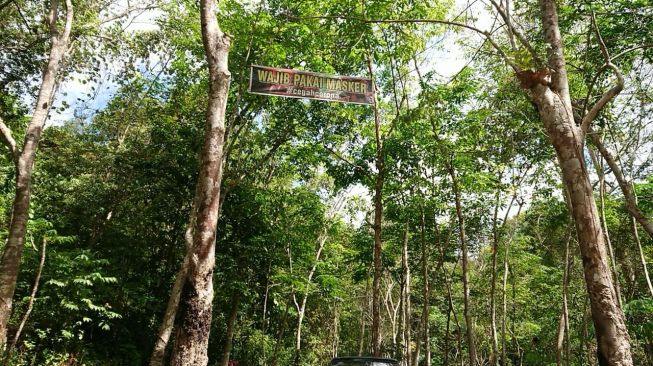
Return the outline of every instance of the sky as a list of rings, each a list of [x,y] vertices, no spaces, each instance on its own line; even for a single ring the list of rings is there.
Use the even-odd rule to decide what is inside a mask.
[[[119,69],[120,65],[115,64],[105,66],[106,76],[95,82],[87,83],[82,82],[82,75],[74,74],[59,86],[59,91],[55,100],[54,107],[50,115],[50,119],[47,125],[59,125],[75,117],[75,112],[87,115],[100,110],[105,107],[117,89],[116,83],[111,80],[111,71]],[[143,31],[157,30],[156,18],[161,15],[161,11],[157,10],[135,11],[125,23],[124,31],[128,33],[133,33]],[[111,10],[116,13],[121,13],[128,9],[128,1],[121,1],[116,8]],[[61,107],[65,102],[69,107],[60,111]],[[98,92],[96,94],[92,89],[93,86]],[[88,97],[89,93],[97,96]],[[109,22],[105,26],[113,24]]]

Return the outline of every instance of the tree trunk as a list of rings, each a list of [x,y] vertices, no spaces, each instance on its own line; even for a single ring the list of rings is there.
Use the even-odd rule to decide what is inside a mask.
[[[523,354],[523,350],[521,348],[519,344],[515,327],[517,318],[516,313],[516,288],[515,277],[513,273],[511,273],[511,288],[512,296],[511,301],[512,299],[511,306],[511,332],[513,335],[513,344],[516,354],[518,361],[518,365],[522,365]]]
[[[183,286],[185,282],[190,262],[190,256],[192,252],[193,244],[193,232],[197,216],[197,211],[199,195],[198,186],[196,188],[184,237],[186,246],[186,252],[181,266],[176,275],[175,279],[162,321],[158,331],[158,335],[154,345],[152,354],[150,359],[149,366],[164,366],[166,349],[175,324],[175,320],[178,310]]]
[[[451,314],[451,310],[452,309],[448,308],[445,332],[443,356],[443,366],[448,366],[449,364],[449,346],[450,336]]]
[[[556,101],[557,97],[548,89],[537,98],[550,137],[555,147],[562,170],[565,185],[569,191],[572,205],[572,212],[577,230],[587,288],[590,297],[592,313],[597,339],[600,365],[632,365],[629,339],[622,312],[618,305],[618,300],[607,259],[605,240],[582,152],[582,145],[574,135],[575,126],[564,120],[564,107]]]
[[[451,314],[453,316],[456,327],[456,334],[458,351],[462,349],[461,335],[462,331],[454,307],[452,293],[445,265],[446,258],[445,257],[451,235],[452,227],[450,226],[446,237],[443,244],[438,246],[440,249],[440,267],[442,271],[445,287],[447,294],[447,302],[448,306],[447,315],[447,322],[445,334],[445,347],[443,365],[447,366],[449,362],[449,348],[450,328]],[[453,271],[455,273],[455,266]]]
[[[406,321],[405,312],[405,299],[406,283],[404,263],[403,247],[402,246],[401,263],[400,281],[399,304],[399,322],[398,327],[399,341],[399,345],[395,351],[395,358],[400,360],[402,366],[407,366],[405,362],[405,351],[406,347],[405,334]]]
[[[508,277],[510,270],[509,254],[510,244],[510,240],[506,245],[504,257],[503,279],[502,286],[502,318],[501,331],[502,335],[501,366],[507,366],[507,339],[506,335],[507,329],[507,287]]]
[[[181,300],[180,325],[177,330],[174,348],[171,361],[171,365],[206,365],[208,361],[207,351],[212,315],[213,285],[213,274],[215,263],[215,251],[216,229],[219,213],[220,191],[225,125],[225,112],[228,94],[230,75],[228,68],[228,57],[230,45],[230,38],[220,30],[216,17],[216,7],[215,0],[201,0],[201,26],[203,43],[209,70],[209,88],[205,135],[198,185],[198,198],[197,217],[193,234],[193,244],[189,266],[182,290]]]
[[[263,300],[262,321],[262,332],[265,334],[267,330],[268,322],[267,312],[268,312],[267,308],[268,304],[269,292],[271,287],[270,282],[270,278],[272,266],[272,262],[270,262],[267,269],[266,278],[266,283],[264,296]]]
[[[242,293],[237,289],[232,298],[230,311],[229,316],[227,322],[227,326],[225,338],[225,343],[223,347],[223,355],[221,363],[221,366],[228,366],[231,352],[233,344],[233,336],[235,327],[235,323],[237,318],[238,312],[238,308],[240,304]]]
[[[619,282],[619,274],[617,266],[616,259],[613,248],[605,215],[605,195],[606,191],[605,187],[605,176],[603,168],[603,161],[599,159],[591,148],[588,148],[589,154],[595,166],[599,181],[599,213],[603,230],[604,232],[606,246],[610,261],[610,266],[612,274],[619,307],[622,308],[623,304]]]
[[[34,303],[39,286],[42,271],[45,263],[47,244],[47,238],[43,238],[42,246],[41,249],[39,265],[37,269],[31,294],[29,299],[27,308],[25,313],[14,336],[14,338],[6,354],[5,363],[9,360],[18,343],[24,327],[28,320],[33,308]]]
[[[290,305],[289,300],[286,304],[282,321],[275,346],[270,363],[270,366],[275,366],[277,365],[279,353],[281,348],[281,344],[283,341],[288,322],[288,317]]]
[[[565,331],[568,327],[568,314],[567,291],[569,283],[571,266],[570,259],[569,246],[571,239],[571,233],[567,240],[565,250],[565,256],[562,289],[562,300],[561,313],[557,337],[556,352],[556,358],[557,366],[562,366],[563,364],[564,343]],[[567,360],[568,363],[571,360]]]
[[[6,342],[8,322],[12,311],[12,302],[20,267],[20,263],[29,214],[32,174],[36,154],[42,131],[50,111],[57,83],[57,77],[68,47],[73,19],[73,5],[71,0],[65,0],[66,14],[65,24],[62,32],[57,28],[58,14],[58,0],[52,0],[50,12],[47,20],[50,30],[50,37],[51,43],[48,61],[43,73],[41,84],[34,111],[26,132],[22,152],[18,149],[9,129],[0,118],[0,130],[2,139],[9,149],[12,160],[15,164],[16,174],[15,193],[7,242],[0,263],[0,350],[3,350]]]
[[[605,241],[583,153],[584,144],[583,129],[576,126],[573,115],[566,70],[563,45],[558,22],[555,0],[540,0],[540,7],[545,40],[547,44],[548,60],[548,67],[552,70],[551,83],[538,83],[531,88],[531,98],[537,106],[549,138],[556,152],[562,172],[563,182],[569,193],[574,221],[576,226],[583,263],[585,279],[590,301],[597,340],[597,351],[600,365],[610,365],[629,366],[633,364],[630,347],[630,341],[622,312],[617,303],[617,297],[612,279],[605,249]]]
[[[365,343],[365,323],[367,313],[369,306],[369,277],[366,283],[365,294],[361,305],[360,334],[358,356],[363,356],[364,347]]]
[[[377,357],[381,356],[381,297],[380,282],[382,271],[382,242],[383,192],[385,168],[384,165],[384,156],[381,132],[381,123],[376,94],[376,84],[374,81],[371,55],[368,55],[368,69],[370,77],[373,81],[374,105],[373,105],[375,129],[375,137],[376,147],[375,164],[377,172],[375,179],[374,194],[374,222],[373,226],[374,234],[374,239],[373,262],[374,271],[372,291],[372,352],[373,356]]]
[[[500,202],[500,192],[497,190],[495,207],[493,217],[493,228],[492,267],[491,287],[490,294],[491,339],[492,345],[492,351],[490,357],[490,366],[496,366],[498,361],[498,341],[496,321],[496,286],[497,264],[497,256],[499,247],[498,212]],[[501,181],[501,175],[499,175],[499,181]]]
[[[429,284],[428,257],[425,235],[425,220],[424,213],[422,210],[421,221],[421,248],[422,254],[423,296],[424,299],[422,315],[422,330],[424,346],[424,352],[425,360],[423,364],[425,366],[431,366],[430,332],[429,326],[430,292]]]
[[[448,308],[448,312],[453,316],[456,327],[457,352],[460,352],[462,349],[462,329],[456,313],[453,301],[453,297],[451,287],[446,270],[443,265],[442,269],[447,293]],[[448,360],[448,354],[446,358]]]
[[[404,332],[403,337],[405,343],[403,345],[405,365],[411,365],[411,360],[412,356],[411,349],[411,304],[410,300],[411,280],[409,261],[408,243],[409,241],[409,223],[406,221],[402,248],[402,272],[404,280],[402,317],[403,329]]]
[[[183,263],[176,275],[175,282],[174,282],[161,325],[160,325],[149,364],[151,366],[163,366],[165,363],[165,353],[174,325],[175,318],[179,306],[179,302],[181,295],[182,287],[185,282],[186,273],[188,266],[187,258],[185,258]]]
[[[587,350],[586,354],[587,360],[587,364],[590,366],[595,366],[595,361],[594,363],[596,352],[592,340],[589,335],[588,326],[588,321],[591,317],[591,309],[588,309],[589,296],[588,298],[586,298],[583,310],[583,317],[582,332],[583,342],[580,342],[585,344]]]
[[[648,271],[646,258],[643,251],[642,245],[640,240],[636,223],[636,219],[633,217],[631,220],[631,226],[638,250],[643,270],[643,274],[645,278],[649,292],[653,298],[653,285],[650,278]]]
[[[418,366],[420,357],[421,349],[420,335],[422,330],[422,321],[420,316],[420,320],[417,324],[416,335],[417,333],[415,344],[415,349],[412,355],[411,356],[411,366]]]
[[[395,283],[392,277],[388,275],[384,278],[386,278],[387,286],[385,291],[384,300],[384,305],[389,320],[391,324],[391,329],[392,345],[393,349],[396,349],[397,343],[397,316],[398,306],[396,307],[393,300],[393,290]]]
[[[457,216],[462,255],[462,271],[463,287],[464,315],[466,326],[466,334],[468,343],[469,365],[476,365],[478,361],[477,358],[473,321],[471,313],[471,299],[468,272],[468,250],[465,229],[465,222],[462,210],[462,204],[458,182],[452,162],[447,161],[447,169],[450,175],[454,192],[456,211]]]
[[[297,309],[298,313],[295,348],[295,354],[296,360],[299,360],[301,349],[301,341],[303,320],[305,316],[306,306],[309,293],[309,288],[321,257],[321,254],[327,240],[327,229],[325,228],[318,240],[319,242],[315,260],[309,272],[307,279],[301,304]]]
[[[339,323],[339,319],[338,304],[336,300],[334,303],[334,309],[333,330],[332,357],[334,358],[338,356],[339,340],[340,339],[339,335],[340,329]]]

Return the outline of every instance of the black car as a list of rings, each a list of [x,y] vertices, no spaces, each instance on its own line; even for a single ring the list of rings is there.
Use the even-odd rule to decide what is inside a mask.
[[[386,358],[364,357],[339,357],[333,359],[330,364],[330,366],[397,366],[399,365],[398,361],[391,359]]]

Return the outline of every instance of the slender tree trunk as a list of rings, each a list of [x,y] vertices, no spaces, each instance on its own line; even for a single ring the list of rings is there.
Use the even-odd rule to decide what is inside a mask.
[[[364,347],[365,343],[365,320],[366,320],[369,301],[369,277],[366,282],[365,295],[361,307],[361,317],[360,334],[359,345],[358,356],[363,356]]]
[[[184,237],[186,246],[186,253],[180,268],[177,273],[175,279],[162,321],[158,331],[158,335],[154,345],[152,354],[150,358],[149,366],[163,366],[165,363],[165,355],[168,343],[174,327],[176,315],[178,311],[182,289],[185,282],[190,262],[190,256],[192,252],[193,244],[193,232],[197,216],[197,211],[199,195],[199,187],[196,187],[195,193],[191,207],[189,218]]]
[[[453,316],[456,327],[457,354],[462,351],[462,328],[459,321],[454,305],[453,301],[453,297],[450,283],[445,269],[443,265],[443,272],[447,294],[448,305],[449,311]],[[463,358],[461,357],[461,363]]]
[[[420,357],[421,349],[420,334],[421,336],[422,330],[422,321],[420,316],[420,321],[417,323],[415,347],[414,353],[411,356],[411,366],[418,366]]]
[[[513,273],[511,273],[511,288],[512,294],[511,301],[512,299],[511,306],[511,332],[513,336],[513,345],[516,352],[516,355],[519,361],[519,365],[521,366],[523,356],[523,352],[519,344],[516,334],[517,334],[515,328],[517,316],[516,315],[516,286],[515,277]]]
[[[633,365],[630,346],[630,341],[622,312],[617,303],[617,297],[606,255],[604,237],[583,153],[584,147],[585,119],[580,129],[576,124],[573,116],[564,56],[564,48],[558,22],[555,0],[539,0],[545,40],[547,44],[548,66],[552,71],[551,82],[546,84],[538,83],[531,88],[531,98],[537,106],[549,138],[556,152],[562,172],[563,182],[569,193],[577,233],[583,261],[585,279],[590,301],[597,340],[599,365],[629,366]]]
[[[423,210],[422,209],[421,220],[421,247],[422,255],[423,295],[424,299],[422,315],[422,330],[424,346],[424,352],[425,360],[423,364],[425,366],[431,366],[430,332],[429,325],[430,294],[428,263],[428,254],[425,236],[425,219]]]
[[[507,287],[508,275],[511,274],[509,258],[510,248],[516,229],[513,229],[505,245],[505,249],[503,267],[502,296],[502,318],[501,331],[502,335],[501,364],[504,366],[507,364],[507,341],[506,337],[507,327]],[[524,202],[520,200],[516,216],[519,218]],[[514,280],[513,282],[513,306],[514,304]],[[507,213],[504,219],[504,223],[507,219]],[[514,327],[514,318],[512,324]],[[514,306],[513,308],[513,316],[514,314]]]
[[[233,336],[240,303],[242,297],[242,293],[238,290],[236,290],[232,297],[230,310],[229,315],[227,322],[227,326],[225,338],[225,343],[223,346],[223,354],[221,364],[221,366],[228,366],[230,358],[230,354],[232,349],[233,343]]]
[[[451,231],[451,226],[450,226],[446,237],[444,241],[437,246],[440,248],[440,262],[439,266],[442,271],[443,275],[443,279],[445,282],[445,287],[447,291],[448,306],[447,315],[444,344],[443,366],[448,366],[449,362],[450,344],[449,346],[450,338],[451,316],[453,312],[454,318],[455,316],[448,280],[448,278],[445,267],[445,255],[448,245],[450,239]],[[460,333],[460,329],[458,327],[458,334]],[[437,230],[437,223],[435,227]],[[456,320],[456,324],[458,324],[457,319]]]
[[[616,259],[613,248],[605,215],[605,176],[603,168],[603,161],[599,160],[592,148],[588,148],[589,154],[596,168],[595,169],[599,179],[599,213],[603,230],[604,232],[607,251],[609,255],[611,270],[619,307],[622,308],[623,304],[619,282],[619,274],[617,266]]]
[[[402,246],[401,263],[400,282],[399,305],[399,323],[398,327],[399,339],[399,346],[396,351],[395,356],[396,359],[400,360],[402,366],[407,366],[405,362],[405,352],[406,348],[405,333],[406,322],[405,311],[405,299],[406,283],[404,263],[403,247]]]
[[[333,326],[334,332],[332,350],[332,355],[330,355],[334,358],[338,356],[339,340],[340,339],[339,334],[340,330],[339,321],[339,317],[338,306],[337,302],[334,302],[334,315]]]
[[[585,302],[583,310],[583,318],[582,333],[583,341],[586,345],[587,352],[586,354],[588,366],[592,366],[595,364],[594,359],[595,361],[596,350],[593,344],[592,340],[589,335],[588,326],[588,322],[591,317],[591,309],[588,309],[589,296]]]
[[[325,228],[319,239],[319,244],[314,263],[309,272],[305,286],[303,297],[300,305],[297,310],[298,310],[298,315],[296,335],[295,350],[295,357],[298,362],[301,350],[301,344],[302,326],[305,315],[307,301],[309,293],[309,288],[321,257],[321,254],[327,240],[327,229]]]
[[[37,269],[31,294],[29,299],[27,308],[25,313],[22,318],[13,340],[7,352],[5,360],[5,364],[10,358],[17,345],[21,335],[24,327],[28,320],[33,308],[34,303],[39,286],[41,274],[45,263],[47,244],[47,238],[43,238],[41,249],[39,265]]]
[[[397,345],[397,307],[395,307],[392,294],[393,290],[395,284],[391,276],[386,275],[386,279],[387,285],[385,292],[384,299],[384,305],[389,320],[391,324],[391,328],[392,346],[394,350]]]
[[[270,261],[266,275],[266,284],[264,298],[263,302],[262,319],[262,329],[263,333],[266,333],[268,324],[267,311],[268,302],[270,287],[270,277],[272,266]]]
[[[215,251],[216,229],[219,212],[220,193],[225,127],[225,114],[230,78],[228,67],[228,57],[230,45],[230,38],[220,30],[216,17],[216,7],[215,0],[200,0],[202,37],[209,68],[209,88],[205,135],[198,185],[198,197],[197,218],[193,235],[192,255],[182,291],[181,300],[180,325],[176,333],[176,339],[171,361],[171,365],[194,365],[203,366],[208,363],[207,349],[212,317],[213,283],[213,274],[215,263]]]
[[[504,257],[503,279],[502,286],[502,322],[501,327],[502,339],[501,362],[502,366],[507,366],[507,339],[506,335],[507,327],[507,287],[508,277],[510,270],[509,254],[510,244],[510,240],[506,245]]]
[[[452,291],[448,275],[445,266],[446,258],[446,254],[452,231],[452,226],[450,226],[445,240],[444,245],[440,245],[441,264],[441,268],[447,296],[448,307],[447,322],[447,338],[444,343],[448,345],[450,314],[452,315],[456,326],[456,332],[457,348],[456,357],[462,349],[462,338],[461,340],[462,330],[454,307]],[[445,354],[445,366],[448,362],[449,352],[447,348]],[[455,273],[457,262],[452,271],[452,275]],[[461,364],[464,363],[463,357],[461,357]]]
[[[493,218],[493,236],[492,259],[492,275],[491,282],[490,301],[491,333],[492,351],[490,357],[490,366],[496,366],[498,362],[498,341],[496,321],[496,286],[497,264],[497,258],[499,246],[499,242],[498,211],[500,202],[500,192],[497,190],[496,197],[495,208]],[[499,175],[499,181],[501,181],[501,175]]]
[[[653,287],[648,271],[646,258],[644,254],[641,242],[639,236],[635,218],[631,218],[631,226],[634,237],[637,245],[641,263],[643,270],[643,274],[645,278],[649,292],[653,298]]]
[[[567,240],[565,250],[565,257],[562,290],[562,300],[561,313],[557,337],[556,352],[556,360],[558,366],[562,366],[563,364],[564,343],[565,331],[568,327],[568,317],[567,292],[570,275],[570,257],[569,246],[571,239],[571,233]]]
[[[632,230],[637,244],[641,262],[643,266],[644,274],[648,287],[649,292],[653,297],[653,286],[649,275],[645,257],[642,248],[637,228],[636,221],[639,222],[646,232],[653,238],[653,225],[644,214],[639,207],[633,183],[627,181],[620,167],[604,145],[602,139],[596,133],[590,133],[591,138],[593,143],[597,148],[603,158],[607,163],[617,180],[625,199],[627,208],[632,220]],[[617,287],[618,294],[621,302],[621,293]],[[603,208],[603,196],[601,196],[601,205]],[[614,256],[611,251],[612,258],[614,264]],[[604,183],[604,176],[601,183]]]
[[[382,271],[382,240],[383,192],[385,169],[384,153],[381,132],[381,121],[376,94],[376,84],[374,80],[371,55],[368,55],[368,69],[370,77],[373,81],[374,105],[373,105],[375,129],[376,152],[375,163],[377,173],[375,177],[374,194],[374,222],[373,226],[374,234],[374,239],[373,262],[374,271],[372,291],[373,298],[372,305],[372,354],[377,357],[381,356],[381,297],[380,282]]]
[[[176,275],[174,283],[167,304],[163,319],[159,328],[157,338],[155,342],[149,365],[152,366],[163,366],[165,363],[165,355],[167,346],[174,327],[175,319],[178,310],[182,289],[185,282],[188,269],[190,262],[189,256],[192,248],[192,224],[187,227],[186,236],[187,252],[184,258],[181,266]],[[195,222],[191,217],[190,223]]]
[[[59,30],[57,26],[59,7],[59,0],[52,0],[50,11],[47,21],[50,29],[50,51],[48,61],[43,73],[41,84],[34,111],[26,132],[22,151],[17,147],[10,130],[0,117],[0,137],[7,146],[16,169],[15,193],[9,230],[8,237],[0,263],[0,351],[4,349],[7,337],[8,322],[12,311],[12,303],[19,271],[29,213],[33,167],[42,131],[50,111],[57,83],[57,77],[67,51],[73,19],[73,5],[71,0],[65,0],[66,14],[65,24],[63,30]]]
[[[469,282],[468,255],[468,250],[465,229],[465,222],[462,210],[462,205],[459,186],[455,171],[451,162],[447,161],[447,168],[451,178],[454,192],[456,211],[458,221],[459,235],[461,244],[462,258],[463,297],[464,305],[464,315],[466,326],[466,332],[470,365],[476,365],[478,361],[475,340],[473,325],[473,321],[471,313],[471,299]]]
[[[462,331],[454,308],[452,295],[449,280],[445,266],[446,253],[451,235],[452,227],[450,226],[445,240],[444,241],[443,245],[439,245],[440,251],[440,267],[442,271],[443,278],[445,285],[447,296],[448,309],[447,314],[447,324],[445,334],[445,345],[443,365],[447,366],[449,362],[449,352],[450,328],[451,314],[453,316],[456,327],[456,332],[458,351],[462,349],[461,335]]]
[[[165,354],[168,343],[174,327],[174,323],[178,308],[181,295],[182,287],[185,282],[186,272],[188,268],[188,261],[186,257],[176,275],[175,282],[174,282],[161,325],[160,325],[149,364],[151,366],[163,366],[165,363]]]
[[[405,283],[404,287],[403,310],[402,317],[403,315],[404,333],[404,358],[406,362],[405,365],[411,365],[412,356],[411,345],[412,341],[411,336],[411,303],[410,299],[411,289],[411,277],[409,261],[408,243],[409,241],[409,223],[406,221],[402,248],[402,271]]]
[[[452,309],[448,308],[445,332],[443,356],[443,366],[448,366],[449,362],[449,348],[450,336],[451,314],[451,310]]]
[[[290,305],[289,300],[286,304],[281,326],[278,335],[274,350],[272,356],[270,363],[270,366],[275,366],[277,365],[279,353],[281,349],[281,345],[283,341],[285,333],[288,323],[288,317]]]

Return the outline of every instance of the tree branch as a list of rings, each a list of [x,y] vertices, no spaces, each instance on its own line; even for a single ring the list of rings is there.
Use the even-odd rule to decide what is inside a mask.
[[[432,19],[420,19],[398,20],[388,19],[390,20],[367,20],[367,23],[382,24],[422,23],[448,25],[467,29],[475,32],[485,37],[487,40],[499,54],[504,61],[516,71],[522,71],[519,67],[509,59],[505,53],[491,36],[490,32],[482,30],[473,26],[463,23],[451,21]]]
[[[15,349],[22,332],[27,321],[33,309],[34,304],[39,286],[39,284],[46,257],[47,240],[48,239],[44,237],[42,242],[39,265],[36,272],[34,282],[32,289],[31,294],[29,298],[27,309],[16,332],[13,340],[11,344],[7,353],[7,357],[10,357]]]
[[[630,52],[640,49],[644,49],[653,48],[653,44],[643,44],[645,45],[641,45],[630,48],[623,51],[613,57],[612,56],[612,60],[618,59],[619,58]]]
[[[636,196],[632,188],[631,182],[627,181],[621,169],[609,151],[602,142],[600,137],[595,133],[590,133],[589,135],[593,143],[597,148],[604,160],[606,161],[618,183],[624,196],[626,207],[631,216],[641,225],[651,238],[653,238],[653,224],[638,206]]]
[[[508,32],[510,44],[513,51],[516,51],[516,45],[514,39],[514,35],[512,31],[510,30],[514,27],[512,27],[512,21],[510,13],[510,4],[509,0],[505,0],[505,5],[506,3],[505,10],[508,22]]]
[[[354,163],[350,161],[335,150],[327,145],[323,140],[322,144],[323,148],[334,156],[339,160],[347,164],[355,170],[364,171],[366,174],[370,172],[369,171],[363,167]]]
[[[104,24],[126,17],[132,14],[132,13],[140,11],[140,15],[141,14],[147,11],[152,10],[158,9],[161,7],[158,5],[148,5],[138,7],[140,6],[129,7],[123,11],[109,16],[101,20],[99,24]]]
[[[516,72],[521,71],[521,68],[509,59],[505,53],[492,37],[490,32],[482,30],[473,26],[461,22],[432,19],[368,19],[370,20],[358,17],[339,15],[335,15],[333,16],[318,16],[302,17],[288,16],[288,18],[298,20],[338,19],[343,20],[354,20],[371,24],[406,24],[415,23],[436,24],[447,25],[471,30],[485,37],[487,40],[499,54],[504,61]]]
[[[582,133],[586,134],[592,121],[596,118],[602,109],[615,97],[623,90],[624,84],[624,79],[620,71],[614,64],[610,63],[605,67],[613,69],[617,77],[617,84],[603,94],[599,100],[582,119],[581,128]]]
[[[63,32],[61,38],[66,40],[69,38],[72,27],[72,26],[74,11],[73,5],[71,0],[65,0],[66,8],[66,23],[65,23]]]
[[[0,116],[0,137],[2,141],[7,147],[13,162],[16,163],[18,162],[19,154],[14,138],[12,136],[11,129],[6,125]]]
[[[49,30],[50,30],[50,35],[53,37],[57,35],[58,31],[56,24],[58,19],[58,0],[52,0],[51,3],[51,7],[47,18]]]
[[[522,45],[527,49],[537,64],[538,68],[539,67],[545,64],[538,55],[536,51],[530,43],[522,32],[513,25],[511,20],[505,8],[499,4],[494,0],[490,0],[490,1],[496,9],[503,19],[508,28],[511,41],[514,48],[514,41],[512,38],[512,34],[514,34]]]
[[[619,68],[613,64],[606,46],[602,38],[596,22],[595,14],[592,12],[592,21],[602,54],[605,60],[605,64],[601,71],[607,68],[609,68],[613,70],[617,78],[617,84],[604,93],[601,97],[584,116],[581,125],[581,129],[583,136],[586,134],[592,122],[606,105],[623,90],[625,82],[622,74]]]

